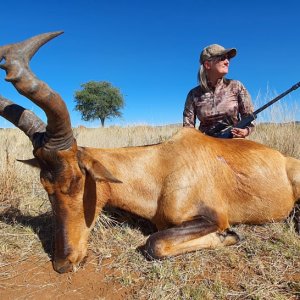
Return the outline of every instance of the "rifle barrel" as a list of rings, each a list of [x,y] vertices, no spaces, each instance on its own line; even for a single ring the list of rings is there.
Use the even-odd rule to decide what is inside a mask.
[[[253,113],[254,117],[255,116],[262,111],[268,107],[282,98],[288,94],[292,91],[295,90],[300,87],[300,82],[298,82],[298,83],[294,85],[289,89],[276,97],[261,107],[255,111]]]

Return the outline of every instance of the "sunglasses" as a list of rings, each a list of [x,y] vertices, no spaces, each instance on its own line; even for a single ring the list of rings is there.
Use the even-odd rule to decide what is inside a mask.
[[[211,59],[211,60],[215,62],[219,62],[223,61],[227,59],[228,60],[230,60],[230,58],[227,54],[223,54],[225,55],[216,56]]]

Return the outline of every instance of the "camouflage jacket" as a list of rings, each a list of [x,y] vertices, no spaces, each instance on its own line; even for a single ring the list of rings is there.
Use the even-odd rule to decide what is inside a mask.
[[[253,106],[250,95],[242,83],[236,80],[230,80],[222,77],[218,82],[214,90],[207,91],[203,91],[200,86],[197,86],[188,93],[183,114],[183,126],[190,127],[195,127],[196,123],[196,116],[200,121],[199,130],[205,133],[207,133],[220,123],[229,126],[235,126],[241,118],[253,113]],[[251,124],[248,128],[251,133],[254,125]]]

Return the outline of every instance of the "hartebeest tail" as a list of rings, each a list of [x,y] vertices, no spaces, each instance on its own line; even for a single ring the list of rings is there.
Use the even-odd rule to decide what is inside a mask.
[[[117,149],[98,149],[78,147],[72,132],[70,117],[65,104],[59,95],[33,75],[28,65],[31,58],[40,46],[62,32],[56,32],[39,35],[21,43],[0,47],[0,61],[4,60],[2,67],[7,73],[6,80],[12,82],[16,89],[43,109],[47,116],[47,126],[32,113],[4,98],[0,97],[0,114],[26,133],[33,143],[35,159],[41,170],[40,178],[51,202],[55,227],[54,232],[54,240],[55,248],[53,260],[54,269],[61,273],[73,270],[86,256],[88,236],[99,213],[106,203],[129,211],[152,221],[159,231],[151,235],[146,243],[145,250],[149,256],[160,258],[205,248],[213,248],[234,244],[239,241],[238,235],[230,230],[230,225],[242,223],[260,224],[274,220],[281,220],[287,217],[300,197],[300,160],[287,157],[278,152],[263,145],[243,139],[217,139],[204,135],[195,129],[183,128],[169,140],[161,144],[144,147],[132,147]],[[296,214],[298,229],[300,229],[300,213]]]

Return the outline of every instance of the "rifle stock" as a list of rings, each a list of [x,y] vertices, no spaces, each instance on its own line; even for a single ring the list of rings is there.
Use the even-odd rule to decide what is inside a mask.
[[[237,126],[227,126],[222,124],[218,124],[215,128],[209,131],[208,134],[214,137],[221,138],[231,138],[233,137],[231,132],[232,128],[245,128],[251,124],[251,122],[257,118],[257,114],[276,102],[288,94],[292,91],[295,90],[300,87],[300,82],[298,82],[298,83],[292,86],[292,87],[273,99],[255,111],[250,115],[242,119],[235,125]]]

